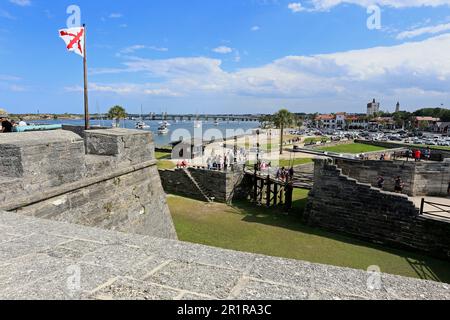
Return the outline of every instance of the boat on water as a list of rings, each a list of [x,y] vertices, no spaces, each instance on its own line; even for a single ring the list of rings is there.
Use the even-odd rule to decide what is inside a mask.
[[[148,125],[143,121],[138,121],[137,123],[136,121],[135,128],[138,129],[142,130],[146,129],[148,129],[151,127]]]
[[[220,125],[219,121],[216,120],[214,123],[215,126],[219,126]]]
[[[162,135],[170,133],[169,132],[169,130],[167,126],[163,124],[164,125],[161,125],[158,129],[158,134]]]
[[[136,122],[135,127],[137,129],[143,130],[145,129],[149,129],[150,127],[150,126],[146,124],[143,120],[143,107],[141,103],[141,114],[139,119],[140,120]]]

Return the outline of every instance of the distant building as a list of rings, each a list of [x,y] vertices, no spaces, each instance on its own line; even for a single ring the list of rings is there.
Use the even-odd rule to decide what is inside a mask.
[[[391,117],[378,117],[370,121],[369,126],[372,129],[378,129],[376,130],[384,129],[391,130],[396,129],[396,125],[394,119]]]
[[[401,112],[400,111],[400,104],[401,103],[397,102],[395,113]]]
[[[368,122],[365,116],[352,115],[348,115],[348,114],[344,112],[340,112],[335,114],[324,114],[317,116],[316,121],[317,127],[327,129],[363,129],[368,127]]]
[[[375,101],[377,100],[376,99],[372,99],[374,100],[368,104],[367,107],[367,114],[368,116],[372,116],[380,111],[380,103]]]
[[[432,129],[433,131],[442,134],[446,134],[444,135],[450,134],[450,122],[437,122],[433,125]]]
[[[323,115],[318,115],[316,119],[317,125],[320,128],[332,129],[336,129],[336,116],[332,114],[321,114]]]
[[[414,118],[414,127],[416,128],[428,130],[433,130],[433,126],[434,128],[440,120],[439,118],[429,117],[430,116],[424,117],[420,117],[420,116]]]

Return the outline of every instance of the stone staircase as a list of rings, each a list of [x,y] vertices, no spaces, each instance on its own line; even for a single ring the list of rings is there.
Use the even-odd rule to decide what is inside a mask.
[[[299,188],[307,189],[311,190],[313,186],[314,182],[314,167],[309,165],[301,165],[294,168],[294,172],[293,183],[294,187]]]
[[[206,189],[195,179],[189,171],[188,169],[182,169],[186,175],[191,181],[193,184],[198,190],[206,202],[212,203],[214,198],[210,195]]]
[[[313,174],[301,173],[296,172],[294,175],[293,180],[293,186],[296,188],[309,189],[310,191],[313,187],[314,182],[313,179]]]

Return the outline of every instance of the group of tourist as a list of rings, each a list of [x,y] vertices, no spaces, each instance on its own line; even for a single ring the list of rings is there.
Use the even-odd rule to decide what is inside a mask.
[[[397,193],[403,193],[404,187],[404,183],[401,177],[399,176],[397,176],[394,180],[394,191]],[[377,180],[377,187],[382,190],[384,189],[385,180],[383,176],[379,176]]]
[[[292,181],[294,176],[294,169],[292,166],[290,169],[284,168],[286,167],[282,167],[276,169],[275,179],[284,182]],[[260,172],[269,171],[269,175],[272,168],[272,163],[270,162],[258,161],[254,166],[255,171],[256,171]]]
[[[289,170],[284,167],[278,169],[276,175],[276,179],[281,181],[284,182],[292,181],[294,177],[294,174],[295,172],[293,167],[292,166]]]
[[[415,162],[419,162],[423,160],[421,159],[426,159],[424,160],[429,161],[431,158],[431,151],[430,147],[427,147],[423,152],[419,149],[414,150],[408,149],[406,152],[406,157],[408,162],[411,157],[412,160],[413,158]]]
[[[178,170],[179,169],[182,168],[184,169],[188,167],[189,165],[187,161],[185,160],[181,160],[183,161],[179,161],[176,166]]]
[[[9,133],[13,132],[14,127],[28,126],[27,125],[27,123],[21,119],[19,119],[19,122],[13,121],[15,120],[10,120],[5,116],[0,116],[0,133]]]
[[[210,170],[226,171],[234,166],[232,165],[238,163],[246,163],[247,159],[248,159],[248,155],[245,149],[241,148],[235,152],[230,150],[222,155],[213,155],[207,158],[206,165],[207,163],[207,169]]]

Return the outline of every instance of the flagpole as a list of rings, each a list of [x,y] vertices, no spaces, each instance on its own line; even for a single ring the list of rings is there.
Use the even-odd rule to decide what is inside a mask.
[[[85,123],[85,130],[89,130],[90,126],[89,121],[90,119],[89,114],[88,93],[88,86],[87,67],[87,63],[86,42],[86,26],[87,25],[83,24],[84,32],[84,49],[83,47],[84,52],[83,59],[84,79],[84,103]]]

